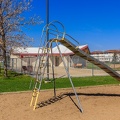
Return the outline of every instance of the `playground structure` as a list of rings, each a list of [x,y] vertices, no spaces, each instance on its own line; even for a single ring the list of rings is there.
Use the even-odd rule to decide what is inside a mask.
[[[37,63],[36,64],[34,68],[34,71],[37,68],[36,76],[35,81],[33,93],[30,105],[31,107],[33,104],[34,108],[33,109],[34,111],[37,105],[37,102],[41,87],[42,83],[44,79],[44,75],[47,74],[48,78],[49,76],[49,70],[47,70],[47,73],[45,73],[45,69],[48,67],[49,61],[49,56],[52,56],[52,46],[56,45],[58,49],[60,56],[63,62],[66,73],[69,79],[74,92],[77,100],[78,102],[78,106],[81,112],[83,112],[82,105],[81,107],[80,101],[77,94],[73,84],[72,81],[71,77],[68,70],[65,62],[64,61],[63,57],[61,53],[61,51],[58,45],[61,44],[65,46],[77,55],[81,57],[99,67],[114,78],[120,81],[120,75],[111,68],[107,66],[107,65],[92,57],[78,48],[79,44],[76,40],[69,35],[65,33],[65,29],[63,25],[58,21],[54,21],[50,23],[43,28],[42,34],[40,42],[40,47],[38,51],[38,55],[37,59],[39,59],[39,63]],[[54,97],[56,97],[55,82],[54,70],[53,59],[52,61],[52,72],[54,84]],[[50,39],[47,42],[46,35],[47,31],[49,34]],[[61,30],[57,28],[62,28],[62,33]],[[38,66],[36,65],[38,64]]]

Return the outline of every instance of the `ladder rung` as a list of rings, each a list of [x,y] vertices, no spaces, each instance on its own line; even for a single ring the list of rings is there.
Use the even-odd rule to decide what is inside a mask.
[[[34,81],[40,83],[40,81],[38,80]]]
[[[45,63],[46,62],[42,62],[41,65],[44,65]]]
[[[34,94],[32,97],[36,97]]]
[[[40,68],[43,68],[43,66],[40,66]]]
[[[41,75],[43,73],[38,73],[36,74]]]
[[[34,92],[37,92],[38,88],[36,88],[32,91]]]
[[[40,60],[43,61],[45,61],[45,59]]]
[[[43,48],[43,50],[50,50],[52,48]]]

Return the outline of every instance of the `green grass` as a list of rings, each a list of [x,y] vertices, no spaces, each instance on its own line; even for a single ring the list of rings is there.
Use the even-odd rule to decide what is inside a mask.
[[[86,66],[87,69],[101,69],[99,67],[89,62],[88,62]]]
[[[102,85],[113,84],[120,84],[120,82],[109,76],[94,76],[92,77],[76,77],[72,78],[73,83],[75,87],[90,86]],[[59,78],[61,79],[56,79],[56,87],[59,88],[67,88],[71,87],[71,86],[70,82],[68,78]],[[49,85],[43,84],[43,88],[45,89],[49,89],[50,88],[48,87],[53,88],[53,84],[52,86],[53,83],[46,83]]]
[[[6,92],[21,91],[25,91],[30,90],[29,88],[30,82],[31,80],[35,81],[30,76],[26,75],[18,74],[14,72],[9,71],[9,76],[8,78],[4,78],[1,72],[0,75],[0,92]],[[120,84],[120,82],[109,76],[94,76],[92,77],[80,77],[72,78],[73,83],[75,87],[90,86],[102,85],[113,84]],[[71,86],[70,82],[68,78],[58,78],[60,79],[56,79],[56,88],[70,88]],[[53,81],[49,83],[48,83],[45,84],[43,81],[42,85],[41,89],[53,89]],[[32,84],[33,86],[33,83]]]
[[[5,92],[20,91],[24,91],[29,89],[30,80],[32,79],[34,79],[29,76],[17,73],[12,71],[8,71],[8,76],[6,79],[3,75],[3,68],[0,74],[0,92]]]
[[[31,77],[24,75],[22,75],[20,76],[7,78],[6,80],[6,78],[2,79],[0,79],[0,92],[5,92],[20,91],[24,91],[29,90],[29,85],[31,78]]]
[[[89,62],[87,62],[86,68],[89,69],[95,69],[97,70],[102,69],[97,66]],[[110,66],[111,63],[108,62],[104,63],[108,66]],[[120,68],[111,68],[118,71],[120,71]],[[120,64],[120,63],[119,62],[119,64]]]

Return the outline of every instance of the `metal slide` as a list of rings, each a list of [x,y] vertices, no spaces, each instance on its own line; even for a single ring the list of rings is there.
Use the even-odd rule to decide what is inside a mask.
[[[30,105],[31,107],[33,104],[34,108],[33,109],[34,111],[37,105],[37,102],[41,87],[44,76],[46,66],[47,68],[48,61],[47,61],[50,54],[52,54],[52,45],[55,41],[60,54],[60,56],[62,60],[67,74],[71,84],[77,100],[78,102],[78,106],[81,112],[83,112],[82,105],[81,107],[80,101],[73,84],[72,81],[72,80],[63,58],[62,58],[62,54],[59,47],[58,46],[58,42],[62,44],[72,51],[77,55],[81,57],[86,60],[87,60],[95,65],[96,65],[116,79],[120,81],[120,74],[119,74],[102,62],[94,58],[80,49],[79,50],[79,45],[78,41],[77,41],[69,35],[65,33],[65,30],[63,25],[58,21],[53,21],[44,27],[42,33],[41,37],[40,46],[42,48],[42,52],[40,55],[40,50],[39,48],[38,54],[39,64],[37,70],[35,82],[33,93]],[[53,38],[54,36],[54,39],[46,40],[46,32],[49,32],[50,36],[48,37]],[[61,33],[55,24],[56,23],[62,27],[63,31]],[[54,67],[52,63],[53,78],[54,80]],[[56,98],[55,86],[55,82],[54,85],[54,95]],[[69,41],[70,39],[74,41],[74,42],[71,42]],[[44,36],[45,33],[45,40],[43,40]],[[77,45],[73,44],[75,42],[77,43]],[[36,67],[37,62],[35,65],[35,69]],[[47,74],[49,74],[48,72]],[[53,64],[53,61],[52,62]]]
[[[54,41],[58,41],[59,42],[65,46],[77,55],[90,62],[97,66],[103,70],[111,76],[117,80],[120,81],[120,74],[115,71],[111,68],[102,62],[96,59],[83,51],[76,46],[68,40],[65,38],[61,38],[63,39],[54,39]]]

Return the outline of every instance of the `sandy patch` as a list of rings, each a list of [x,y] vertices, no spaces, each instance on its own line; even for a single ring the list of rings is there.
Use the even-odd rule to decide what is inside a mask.
[[[72,89],[57,90],[57,99],[53,99],[53,90],[43,91],[41,91],[39,97],[38,102],[39,104],[38,109],[37,107],[35,111],[33,111],[33,107],[30,107],[30,101],[32,96],[32,92],[18,93],[0,94],[0,120],[120,120],[120,86],[103,86],[99,87],[81,88],[77,88],[76,90],[80,99],[82,107],[84,111],[82,114],[76,106],[75,103],[77,104],[77,102]]]

